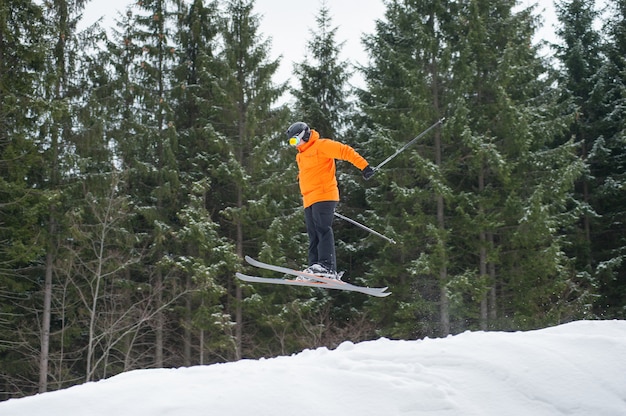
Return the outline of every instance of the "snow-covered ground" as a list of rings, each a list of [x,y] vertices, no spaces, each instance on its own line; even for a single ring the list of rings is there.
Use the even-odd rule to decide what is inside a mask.
[[[580,321],[542,330],[512,333],[496,332],[468,332],[443,339],[429,339],[414,341],[395,341],[384,339],[356,344],[345,342],[333,351],[323,348],[305,351],[292,356],[186,368],[131,371],[102,381],[84,384],[63,390],[0,403],[0,416],[55,416],[84,415],[95,416],[226,415],[230,416],[383,415],[541,416],[545,415],[626,416],[626,321]]]

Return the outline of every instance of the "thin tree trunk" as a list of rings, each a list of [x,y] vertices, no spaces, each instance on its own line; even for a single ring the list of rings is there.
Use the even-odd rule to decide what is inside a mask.
[[[157,368],[162,368],[164,364],[164,315],[162,311],[163,301],[163,280],[162,271],[157,269],[156,294],[156,301],[158,310],[156,313],[156,329],[155,352],[155,364]]]
[[[235,359],[239,361],[242,357],[242,345],[243,323],[242,306],[243,296],[241,286],[235,283],[235,297],[236,301],[235,310],[235,318],[236,322],[235,329]],[[243,107],[243,97],[240,98],[239,119],[239,129],[238,134],[239,138],[238,155],[238,161],[244,168],[244,143],[246,135],[245,130],[246,123],[245,110]],[[240,217],[236,224],[237,242],[237,253],[239,257],[243,259],[244,255],[243,250],[243,229]],[[237,206],[239,209],[243,208],[243,184],[238,186],[237,195]]]
[[[444,242],[444,246],[442,252],[444,257],[441,261],[441,267],[439,272],[440,292],[440,326],[441,336],[447,336],[450,332],[450,310],[449,299],[446,284],[448,280],[447,272],[446,243]],[[441,114],[439,107],[439,80],[437,55],[438,45],[432,52],[429,70],[432,76],[431,90],[433,99],[433,107],[437,114]],[[437,212],[436,213],[438,229],[443,233],[446,227],[445,218],[445,205],[443,195],[436,195]],[[435,161],[437,167],[441,167],[442,163],[443,151],[441,137],[441,125],[434,131]],[[436,36],[435,22],[436,18],[433,11],[429,17],[429,28],[432,34]]]
[[[479,274],[481,279],[487,275],[487,254],[486,247],[483,246],[486,241],[486,237],[484,232],[480,232],[480,237],[479,237],[481,246],[479,252],[480,261],[479,268]],[[488,297],[487,299],[488,292],[485,292],[481,299],[480,304],[480,317],[479,326],[482,331],[487,330],[488,326]]]
[[[192,305],[191,298],[192,288],[191,277],[187,275],[185,283],[185,291],[188,293],[185,297],[185,309],[184,328],[183,343],[184,341],[183,350],[183,361],[185,366],[192,366],[191,357],[191,345],[192,329],[191,331],[192,323]]]
[[[446,283],[448,279],[447,272],[447,259],[444,257],[442,260],[442,265],[440,269],[439,278],[441,290],[440,291],[440,316],[441,336],[446,336],[450,334],[450,324],[449,301]],[[445,227],[444,204],[443,195],[437,195],[437,218],[438,228],[443,231]],[[441,143],[440,134],[436,134],[435,145],[437,152],[438,166],[441,162]],[[445,248],[444,250],[444,256],[445,256]]]
[[[53,267],[53,261],[54,257],[49,247],[46,257],[43,308],[42,315],[41,340],[39,366],[39,393],[43,393],[47,391],[47,381],[49,358],[50,332],[51,312],[52,285]],[[52,238],[54,230],[53,219],[50,217],[50,233]]]
[[[484,230],[481,230],[479,234],[479,276],[481,280],[484,279],[487,274],[487,265],[486,234]],[[485,292],[480,301],[480,311],[479,326],[481,330],[487,330],[488,324],[488,312],[487,293]],[[485,182],[484,171],[481,167],[478,180],[479,195],[482,195],[485,187]],[[482,218],[484,215],[484,210],[481,203],[479,207],[479,214]]]
[[[496,269],[495,263],[493,261],[488,263],[489,274],[490,278],[491,286],[490,292],[489,313],[489,318],[492,328],[497,319],[497,310]],[[490,249],[493,250],[494,246],[494,238],[493,233],[489,232],[488,235],[488,241]]]

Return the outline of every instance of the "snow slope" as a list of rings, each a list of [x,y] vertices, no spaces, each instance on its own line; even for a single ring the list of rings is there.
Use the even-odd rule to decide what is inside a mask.
[[[512,333],[496,332],[468,332],[443,339],[429,339],[414,341],[395,341],[384,339],[356,344],[345,342],[336,349],[307,350],[294,356],[186,368],[131,371],[102,381],[89,383],[59,391],[0,403],[0,416],[57,416],[78,415],[101,416],[220,415],[237,416],[260,415],[283,416],[306,415],[386,415],[541,416],[545,415],[626,416],[626,321],[580,321],[542,330]]]

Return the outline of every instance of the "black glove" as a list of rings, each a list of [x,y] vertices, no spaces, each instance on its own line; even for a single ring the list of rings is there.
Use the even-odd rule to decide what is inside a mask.
[[[362,171],[363,178],[366,180],[368,180],[374,175],[376,171],[368,165]]]

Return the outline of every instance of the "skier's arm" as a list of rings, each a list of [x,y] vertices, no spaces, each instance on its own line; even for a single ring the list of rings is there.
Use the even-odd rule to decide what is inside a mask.
[[[368,162],[355,150],[351,146],[330,140],[327,140],[324,147],[329,157],[336,159],[344,160],[349,162],[362,171],[362,174],[365,180],[369,180],[375,173],[374,169],[370,167]]]
[[[327,139],[323,141],[322,151],[328,158],[343,160],[349,162],[362,171],[370,164],[355,150],[351,146],[335,141]]]

